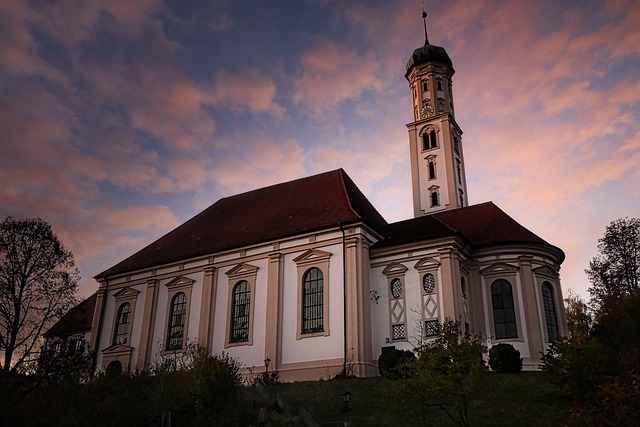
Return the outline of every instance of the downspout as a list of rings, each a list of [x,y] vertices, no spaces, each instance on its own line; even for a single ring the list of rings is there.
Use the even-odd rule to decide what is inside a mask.
[[[346,242],[345,231],[342,225],[341,220],[338,223],[342,236],[342,251],[343,273],[343,344],[344,348],[343,363],[343,377],[346,378],[347,376],[348,353],[347,344],[347,294],[346,284],[347,280],[346,263]]]
[[[108,296],[108,292],[109,282],[105,277],[105,287],[104,296],[102,302],[102,307],[101,307],[97,330],[97,335],[95,347],[93,350],[91,369],[90,375],[94,377],[97,364],[97,358],[101,335],[102,326],[103,326],[104,313]]]

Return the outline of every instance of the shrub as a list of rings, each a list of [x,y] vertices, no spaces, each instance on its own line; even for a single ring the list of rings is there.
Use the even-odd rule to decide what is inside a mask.
[[[414,353],[408,350],[398,350],[394,348],[383,349],[378,361],[378,367],[380,375],[386,378],[393,379],[406,378],[411,376],[411,372],[410,363],[416,359]]]
[[[478,395],[478,386],[486,370],[484,363],[483,356],[486,351],[483,341],[479,335],[467,335],[461,329],[460,322],[447,319],[444,324],[438,325],[437,336],[417,349],[417,361],[413,363],[415,375],[404,383],[409,392],[420,399],[420,403],[424,408],[435,407],[443,411],[456,425],[466,426],[470,424],[469,413],[474,397]]]
[[[613,376],[610,369],[616,362],[606,346],[594,340],[583,341],[575,338],[562,337],[552,342],[547,352],[543,355],[541,368],[551,383],[558,385],[566,395],[580,405],[590,406],[595,404],[599,401],[598,390],[604,383],[605,378]]]
[[[514,348],[511,344],[502,343],[492,347],[489,352],[489,364],[492,370],[501,373],[516,373],[521,371],[523,366],[522,359],[518,350]]]

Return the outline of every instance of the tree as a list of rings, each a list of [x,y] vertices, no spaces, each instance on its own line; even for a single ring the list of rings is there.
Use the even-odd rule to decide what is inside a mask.
[[[438,407],[455,423],[460,426],[469,426],[469,409],[472,397],[477,391],[477,386],[481,377],[487,372],[483,359],[486,348],[479,336],[468,336],[462,333],[460,323],[452,320],[446,320],[444,324],[438,326],[437,335],[416,349],[417,359],[412,364],[413,378],[407,379],[404,385],[410,393],[420,398],[423,407]]]
[[[589,290],[592,297],[589,308],[579,298],[570,295],[566,301],[570,336],[555,340],[543,358],[543,369],[549,376],[550,380],[560,385],[574,401],[573,418],[583,425],[638,425],[638,399],[640,392],[638,377],[640,370],[640,219],[621,218],[610,223],[598,244],[599,255],[591,260],[587,271],[591,284]],[[593,324],[588,312],[594,313]]]
[[[592,318],[587,305],[579,295],[569,292],[569,295],[564,299],[569,336],[578,340],[579,341],[583,341],[588,338],[591,328]]]
[[[599,254],[590,261],[589,267],[586,272],[592,285],[589,289],[594,307],[598,315],[604,314],[622,298],[630,295],[640,287],[640,219],[625,217],[612,222],[606,228],[604,236],[598,242],[598,248]]]
[[[41,335],[76,303],[75,297],[79,275],[72,253],[65,249],[48,222],[38,218],[18,220],[8,216],[0,225],[0,358],[0,372],[19,371],[24,370],[26,364],[35,360],[35,354],[39,349]]]

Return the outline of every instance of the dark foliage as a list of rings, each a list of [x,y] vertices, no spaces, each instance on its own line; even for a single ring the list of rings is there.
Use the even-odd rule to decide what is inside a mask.
[[[412,369],[411,364],[416,358],[413,352],[406,350],[400,350],[393,348],[389,348],[387,349],[383,349],[382,353],[378,360],[378,366],[379,374],[383,377],[391,379],[407,378],[411,376]]]
[[[413,374],[408,380],[399,385],[407,395],[417,400],[423,408],[437,408],[446,414],[451,421],[460,426],[466,426],[470,425],[469,410],[481,379],[487,373],[483,358],[486,349],[480,336],[468,335],[463,333],[459,322],[449,319],[442,324],[438,326],[437,335],[416,349],[417,359],[411,363]]]
[[[591,261],[587,272],[592,285],[589,290],[592,296],[590,309],[594,314],[592,323],[586,315],[586,310],[574,301],[575,314],[579,315],[571,336],[556,340],[544,356],[542,368],[551,381],[561,386],[563,391],[573,400],[573,421],[581,425],[639,425],[640,376],[640,220],[624,218],[613,222],[607,228],[605,234],[598,244],[599,255]]]
[[[622,298],[629,296],[640,288],[640,218],[621,218],[609,224],[606,228],[604,236],[598,242],[598,255],[592,259],[586,272],[591,283],[589,290],[592,297],[591,304],[596,313],[596,322],[599,321],[599,317],[607,314],[618,302]]]
[[[256,420],[266,416],[253,399],[245,394],[247,388],[242,386],[237,363],[225,355],[208,357],[199,351],[189,367],[166,364],[152,375],[147,373],[114,375],[101,375],[84,384],[52,383],[39,387],[5,417],[6,425],[53,426],[90,426],[94,427],[127,425],[146,426],[161,426],[170,419],[173,426],[203,426],[218,425],[233,426],[256,425]]]
[[[489,364],[492,370],[501,373],[516,373],[521,371],[523,366],[523,362],[519,351],[513,347],[513,345],[506,343],[502,343],[492,347],[489,351]]]
[[[580,340],[583,340],[588,338],[592,325],[592,316],[588,306],[580,296],[569,292],[569,294],[564,301],[565,311],[569,333],[570,337]]]

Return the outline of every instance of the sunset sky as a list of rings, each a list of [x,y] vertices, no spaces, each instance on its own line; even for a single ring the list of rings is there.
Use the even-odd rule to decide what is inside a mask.
[[[412,217],[408,139],[405,124],[411,121],[410,93],[404,75],[407,58],[424,43],[420,0],[273,0],[269,1],[205,0],[75,0],[47,1],[3,0],[0,6],[0,217],[41,217],[49,221],[67,248],[73,251],[82,276],[79,293],[85,298],[98,288],[92,277],[138,250],[225,196],[342,167],[389,222]],[[588,298],[585,270],[607,223],[620,217],[640,217],[640,0],[589,1],[453,0],[426,3],[430,43],[444,47],[454,63],[453,91],[457,121],[462,130],[470,204],[491,201],[545,240],[563,249],[567,256],[560,273],[565,296],[571,289]]]

